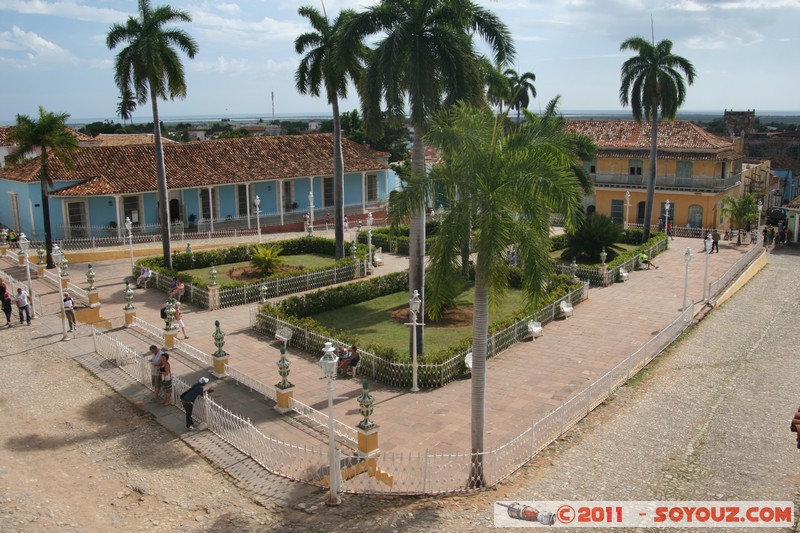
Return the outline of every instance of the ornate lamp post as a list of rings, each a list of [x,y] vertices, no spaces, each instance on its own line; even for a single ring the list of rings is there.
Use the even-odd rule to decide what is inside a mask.
[[[684,254],[685,268],[685,280],[684,287],[683,300],[682,313],[685,313],[687,306],[688,284],[688,274],[689,266],[692,256],[691,248],[687,247]],[[684,315],[684,322],[686,319]]]
[[[261,203],[259,195],[255,195],[254,203],[256,210],[257,225],[258,239],[260,245],[262,241],[261,235],[260,218],[260,203]]]
[[[20,254],[24,255],[24,265],[27,277],[27,286],[31,304],[31,312],[33,313],[34,309],[32,304],[33,300],[32,285],[28,253],[30,242],[27,238],[24,233],[21,233],[18,238],[18,242],[20,249]]]
[[[418,381],[418,363],[417,340],[417,326],[419,325],[424,327],[424,323],[420,323],[417,321],[421,306],[421,299],[418,290],[415,289],[409,302],[411,321],[408,325],[410,325],[412,329],[412,385],[411,392],[419,392]]]
[[[340,506],[341,500],[338,494],[339,488],[340,464],[339,466],[338,455],[335,443],[335,438],[333,400],[333,393],[334,389],[333,382],[336,376],[338,361],[338,357],[335,349],[330,342],[326,342],[323,349],[323,355],[319,361],[320,366],[327,381],[328,403],[329,458],[329,496],[326,504],[330,506]]]
[[[626,190],[625,195],[625,219],[624,221],[623,228],[627,230],[628,229],[629,219],[629,214],[630,200],[631,196],[630,191]]]
[[[309,220],[308,235],[313,237],[314,213],[314,204],[313,183],[312,188],[309,193],[308,197],[309,203],[310,218]]]
[[[63,273],[62,262],[65,260],[63,251],[59,248],[57,244],[53,244],[51,255],[53,260],[59,267],[59,274],[58,285],[60,298],[62,325],[62,340],[69,340],[66,323],[66,315],[63,307],[64,293],[61,278],[64,274]]]
[[[129,240],[130,259],[131,267],[131,275],[134,276],[135,274],[134,255],[133,251],[132,234],[132,222],[130,217],[126,217],[124,225],[125,225],[128,240]]]
[[[368,270],[371,271],[373,263],[372,248],[372,234],[373,216],[371,212],[367,214],[368,237]]]
[[[670,201],[667,199],[665,203],[665,221],[664,228],[668,235],[670,234],[669,227],[669,222],[668,224],[670,207],[671,206]]]

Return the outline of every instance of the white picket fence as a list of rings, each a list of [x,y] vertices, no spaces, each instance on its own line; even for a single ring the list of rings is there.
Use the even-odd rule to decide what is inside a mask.
[[[268,400],[275,401],[276,397],[275,387],[262,382],[226,363],[225,368],[226,375],[234,381],[243,386],[262,395]],[[317,410],[299,401],[293,399],[288,407],[299,415],[307,419],[314,425],[318,425],[327,428],[328,422],[328,415]],[[180,339],[176,339],[175,350],[181,354],[195,361],[203,366],[213,367],[214,357],[206,353]],[[163,330],[135,316],[132,326],[140,330],[155,341],[163,341]],[[353,446],[357,446],[357,434],[356,430],[334,418],[334,430],[342,439],[346,440]]]

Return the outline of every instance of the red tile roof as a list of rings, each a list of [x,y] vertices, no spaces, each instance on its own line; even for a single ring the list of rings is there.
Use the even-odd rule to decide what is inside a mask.
[[[164,146],[168,185],[170,189],[190,188],[201,186],[241,183],[273,179],[332,175],[332,134],[313,134],[309,135],[246,138],[170,144]],[[88,180],[82,183],[55,193],[60,196],[126,194],[156,190],[154,151],[152,144],[127,146],[105,146],[82,148],[74,155],[75,172],[67,172],[55,157],[51,157],[49,171],[54,180]],[[388,155],[351,141],[342,140],[346,173],[388,169],[386,161]],[[0,170],[0,177],[16,181],[31,182],[38,180],[38,162],[31,161],[16,168]]]
[[[152,145],[154,142],[154,135],[145,133],[131,134],[106,134],[100,133],[94,138],[103,146],[120,146],[131,145],[148,144]],[[162,136],[162,143],[174,143],[175,141]]]
[[[605,150],[645,150],[649,153],[651,138],[651,125],[649,121],[621,120],[569,120],[566,127],[569,132],[588,136],[596,143],[601,153]],[[660,121],[658,129],[658,151],[695,152],[708,152],[733,151],[734,147],[731,141],[717,136],[688,121]]]

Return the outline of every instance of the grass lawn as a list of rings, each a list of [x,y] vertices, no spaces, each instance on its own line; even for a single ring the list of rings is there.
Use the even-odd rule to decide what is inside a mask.
[[[401,292],[313,316],[314,319],[327,326],[353,332],[365,343],[373,343],[396,349],[400,353],[409,353],[410,327],[403,324],[407,320],[396,320],[391,316],[394,311],[408,309],[408,293]],[[472,323],[471,318],[465,325],[457,327],[438,327],[431,324],[425,325],[425,351],[431,352],[452,346],[472,334]],[[499,309],[490,313],[490,324],[523,308],[524,304],[524,296],[520,290],[509,290],[503,300]],[[470,288],[459,296],[457,305],[472,307],[474,300],[474,290]]]
[[[318,254],[301,254],[297,255],[282,256],[285,260],[286,266],[301,267],[308,269],[331,266],[336,262],[334,257]],[[228,272],[233,269],[252,266],[248,260],[243,262],[233,263],[215,266],[218,272],[218,283],[224,283],[234,281],[228,276]],[[205,268],[188,270],[184,272],[207,282],[210,281],[209,276],[210,267]]]
[[[550,252],[550,256],[553,261],[570,263],[572,258],[568,259],[562,259],[561,256],[563,250],[559,250]],[[621,243],[617,245],[622,249],[622,253],[624,253],[635,249],[640,245],[624,244]],[[579,261],[578,264],[593,265],[597,263],[584,263]]]

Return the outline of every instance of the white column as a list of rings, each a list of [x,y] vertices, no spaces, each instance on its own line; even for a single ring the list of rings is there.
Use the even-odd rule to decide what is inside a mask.
[[[246,183],[246,192],[247,214],[247,226],[249,230],[251,227],[251,212],[250,189],[250,183]]]
[[[116,220],[118,236],[121,240],[122,234],[122,222],[120,210],[120,196],[115,194],[114,198],[115,204]]]
[[[210,220],[210,230],[213,234],[214,230],[214,211],[213,192],[212,187],[208,187],[209,206]]]
[[[363,212],[366,208],[366,196],[367,188],[366,177],[366,173],[362,171],[362,210]]]
[[[31,234],[34,240],[37,240],[35,221],[35,219],[33,211],[33,203],[31,199],[29,199],[29,211],[31,226]]]
[[[283,196],[284,194],[283,179],[277,181],[277,191],[276,191],[279,209],[280,217],[280,225],[283,226],[284,224],[284,200]]]
[[[388,207],[389,187],[389,177],[388,170],[384,170],[385,185],[384,196],[384,202]]]

